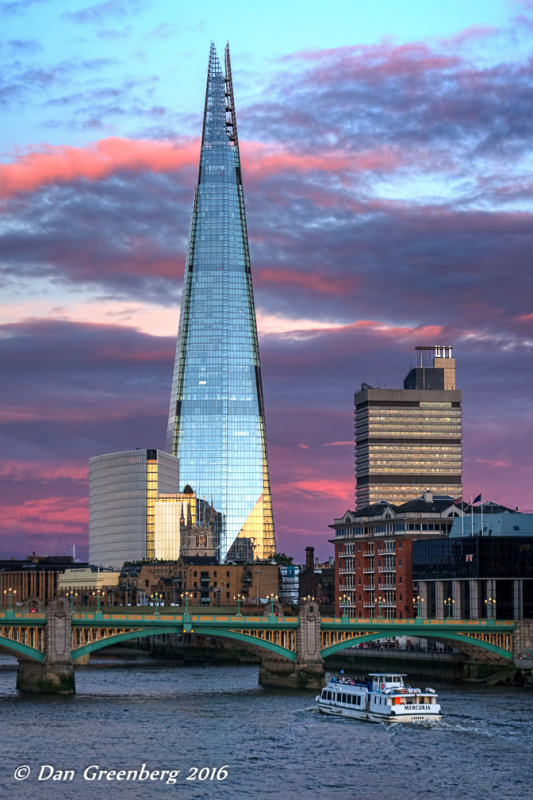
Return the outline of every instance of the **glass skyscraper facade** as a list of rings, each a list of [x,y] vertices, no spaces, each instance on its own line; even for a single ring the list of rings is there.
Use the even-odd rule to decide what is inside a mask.
[[[181,481],[190,484],[199,497],[211,502],[221,515],[220,560],[231,560],[252,554],[255,559],[270,558],[275,552],[275,542],[266,446],[262,385],[241,172],[229,53],[226,46],[224,71],[212,44],[210,53],[198,182],[194,200],[172,388],[166,450],[179,458]]]

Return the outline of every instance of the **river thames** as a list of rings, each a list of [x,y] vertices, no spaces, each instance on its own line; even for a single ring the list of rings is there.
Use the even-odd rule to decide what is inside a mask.
[[[0,710],[2,725],[3,757],[0,772],[0,796],[17,800],[92,800],[180,798],[187,800],[245,800],[319,798],[339,800],[412,800],[440,798],[444,800],[515,800],[532,795],[531,744],[533,740],[533,689],[436,683],[444,717],[442,723],[389,726],[321,716],[313,709],[315,693],[265,689],[257,685],[257,666],[189,667],[140,659],[130,662],[110,658],[76,671],[77,695],[70,697],[18,696],[15,690],[16,661],[0,656]]]

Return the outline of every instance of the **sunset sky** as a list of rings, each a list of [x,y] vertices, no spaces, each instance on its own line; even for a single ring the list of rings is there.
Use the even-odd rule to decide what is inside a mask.
[[[186,247],[198,159],[209,44],[230,44],[262,362],[277,548],[302,560],[308,544],[324,559],[332,553],[327,525],[354,505],[353,394],[362,383],[397,388],[414,362],[415,345],[453,344],[464,419],[464,493],[533,510],[533,0],[331,0],[327,3],[279,0],[258,6],[242,0],[188,4],[162,0],[113,0],[92,4],[78,0],[2,0],[0,48],[0,229],[2,382],[0,557],[68,553],[75,543],[78,557],[87,558],[88,458],[105,452],[164,445]]]

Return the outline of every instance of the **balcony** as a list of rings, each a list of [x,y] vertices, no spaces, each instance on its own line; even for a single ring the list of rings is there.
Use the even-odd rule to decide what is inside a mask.
[[[380,573],[395,573],[396,571],[396,567],[392,565],[386,565],[382,567],[377,568]]]
[[[366,574],[374,574],[375,571],[373,565],[372,567],[366,568],[363,569],[363,573]]]
[[[367,551],[363,552],[363,557],[374,557],[375,554],[373,550],[371,551]]]
[[[348,568],[344,567],[346,568],[340,569],[339,568],[339,573],[340,575],[353,574],[355,571],[354,567]]]
[[[351,586],[344,584],[340,584],[338,588],[339,592],[351,592],[355,591],[355,586],[351,585]]]
[[[374,591],[375,589],[375,587],[373,583],[371,584],[365,584],[363,588],[365,592],[366,591]]]

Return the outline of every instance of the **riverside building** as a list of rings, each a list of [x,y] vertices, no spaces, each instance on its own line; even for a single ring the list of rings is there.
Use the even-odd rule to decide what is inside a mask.
[[[218,557],[222,561],[235,560],[250,551],[255,559],[268,559],[275,554],[275,542],[267,454],[261,373],[244,203],[243,189],[229,50],[226,46],[224,69],[212,44],[210,52],[198,181],[194,199],[170,404],[166,451],[179,458],[182,480],[193,487],[199,497],[208,498],[221,517]]]
[[[399,506],[383,500],[366,507],[348,512],[329,526],[335,530],[335,583],[336,613],[352,617],[410,618],[415,615],[412,559],[413,544],[416,539],[440,539],[448,536],[455,519],[464,513],[461,504],[457,505],[451,497],[440,496],[428,492]]]
[[[461,412],[462,392],[455,387],[455,360],[450,346],[417,347],[418,364],[405,377],[403,389],[387,389],[375,388],[365,383],[355,395],[355,444],[357,509],[364,508],[383,499],[397,506],[428,491],[457,498],[462,494],[462,433]],[[424,362],[428,354],[433,355],[429,366]]]
[[[516,511],[494,503],[485,503],[472,509],[462,518],[454,521],[449,537],[444,540],[418,541],[413,544],[413,578],[417,586],[417,593],[425,601],[421,605],[421,615],[430,618],[454,617],[464,619],[510,619],[533,618],[533,514]]]

